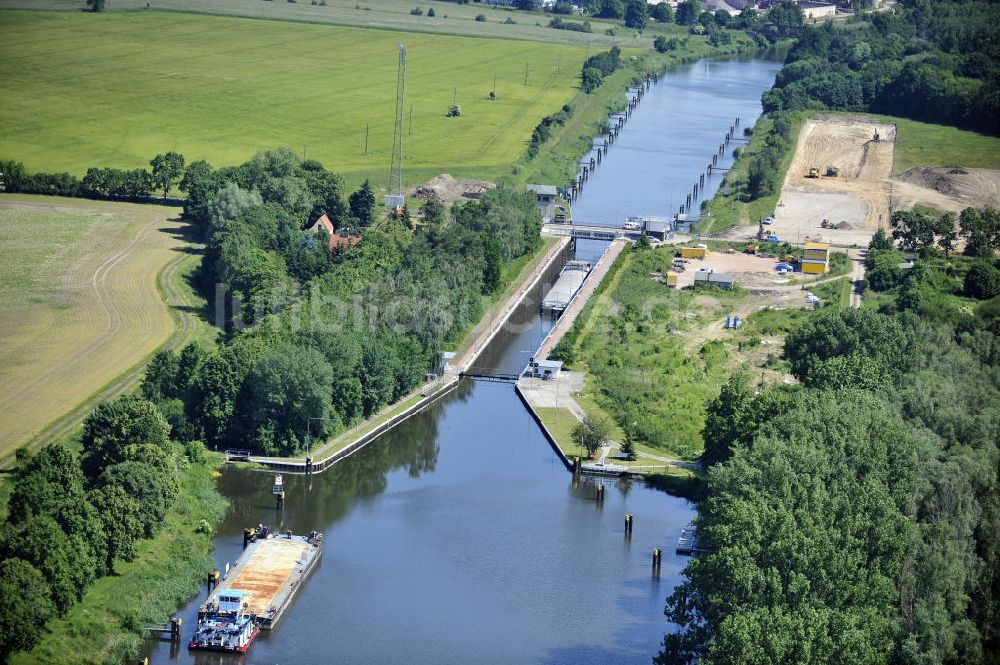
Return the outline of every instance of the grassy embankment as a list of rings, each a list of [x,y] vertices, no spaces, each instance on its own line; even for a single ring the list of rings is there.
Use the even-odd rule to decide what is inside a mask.
[[[724,186],[719,189],[708,205],[708,219],[701,224],[700,232],[706,234],[717,234],[739,225],[755,223],[766,216],[773,214],[780,195],[780,185],[795,153],[795,142],[792,142],[782,157],[777,191],[767,196],[751,201],[745,201],[742,184],[746,179],[749,165],[753,157],[762,150],[771,122],[766,116],[762,115],[754,125],[752,138],[741,150],[730,171],[725,174]],[[792,134],[796,141],[805,118],[803,112],[792,113]]]
[[[175,208],[21,195],[0,195],[0,378],[0,459],[9,458],[15,448],[28,442],[36,446],[65,436],[100,399],[134,389],[141,375],[141,366],[158,347],[175,347],[194,340],[212,341],[213,328],[199,316],[205,301],[195,294],[189,279],[200,259],[187,224],[180,222]]]
[[[216,490],[214,477],[221,462],[221,456],[211,454],[206,465],[189,465],[183,475],[179,497],[166,516],[164,526],[156,537],[138,543],[136,561],[116,563],[115,575],[98,580],[64,618],[50,623],[41,640],[31,652],[15,654],[11,660],[12,665],[65,662],[84,664],[117,663],[136,656],[141,642],[140,631],[144,625],[162,625],[173,615],[177,607],[191,598],[213,566],[211,533],[196,530],[202,520],[213,526],[223,517],[227,502]]]
[[[848,115],[867,115],[884,122],[897,125],[893,173],[900,173],[915,166],[952,166],[992,168],[1000,166],[1000,138],[957,128],[921,122],[892,116],[852,113]],[[720,233],[739,224],[752,224],[762,217],[773,214],[781,191],[753,201],[744,201],[742,189],[737,185],[745,180],[750,160],[762,147],[769,121],[763,115],[755,125],[753,137],[741,153],[725,180],[730,186],[728,195],[720,189],[709,204],[710,220],[701,229],[703,233]],[[797,137],[805,119],[817,114],[829,115],[830,111],[794,112],[792,126],[793,136]],[[783,181],[795,150],[792,144],[782,161],[778,182]]]
[[[732,373],[743,371],[772,383],[786,376],[780,360],[780,341],[764,337],[777,337],[808,312],[801,310],[761,310],[746,317],[739,331],[723,331],[721,323],[730,311],[754,309],[754,295],[739,289],[732,292],[713,290],[668,290],[657,275],[667,273],[674,254],[668,247],[655,250],[624,252],[561,345],[572,357],[568,369],[587,372],[585,393],[600,410],[583,407],[590,413],[608,413],[619,425],[627,426],[642,450],[674,459],[695,460],[704,448],[701,436],[708,402],[716,396],[722,384]]]

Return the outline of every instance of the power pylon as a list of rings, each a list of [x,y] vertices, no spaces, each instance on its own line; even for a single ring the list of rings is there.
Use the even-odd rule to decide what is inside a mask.
[[[407,50],[400,42],[398,49],[397,87],[394,135],[387,194],[385,198],[386,206],[401,210],[404,204],[402,172],[403,160],[403,120],[405,95],[406,58]]]

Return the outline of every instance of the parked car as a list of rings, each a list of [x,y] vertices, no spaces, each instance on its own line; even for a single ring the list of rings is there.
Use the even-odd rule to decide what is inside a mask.
[[[781,241],[779,237],[775,235],[771,235],[766,238],[765,239],[766,242],[773,243],[780,243]]]
[[[806,292],[806,302],[809,304],[817,304],[822,300],[810,292]]]
[[[780,271],[784,271],[791,272],[794,270],[794,266],[788,263],[784,262],[780,262],[775,265],[776,270]]]
[[[763,224],[768,225],[773,224],[774,220],[773,216],[766,216],[762,221]]]

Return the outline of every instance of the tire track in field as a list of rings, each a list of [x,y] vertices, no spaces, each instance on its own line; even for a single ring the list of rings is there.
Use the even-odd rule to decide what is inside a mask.
[[[145,369],[146,362],[140,361],[128,370],[101,388],[71,410],[49,423],[30,439],[27,446],[33,450],[62,438],[75,429],[98,403],[134,389]],[[176,274],[188,257],[182,253],[163,267],[157,276],[157,281],[165,297],[165,303],[170,310],[177,313],[179,317],[178,327],[165,344],[158,348],[173,350],[189,342],[189,337],[197,325],[198,315],[180,308],[195,305],[191,299],[184,296],[176,287],[174,282]],[[0,454],[0,466],[8,466],[13,460],[12,454],[4,458]],[[190,241],[189,247],[202,248],[201,243]],[[166,220],[158,219],[154,222],[161,223]]]
[[[67,372],[67,366],[77,365],[107,343],[109,338],[119,333],[124,324],[125,310],[117,301],[108,283],[108,279],[114,267],[135,252],[137,247],[143,245],[149,236],[150,229],[159,220],[147,220],[140,223],[141,227],[129,244],[104,261],[94,272],[90,281],[98,303],[105,309],[106,322],[104,331],[92,342],[71,358],[69,363],[57,366],[36,376],[32,381],[19,387],[17,391],[0,400],[0,408],[6,406],[13,400],[20,397],[20,393],[31,390],[52,379],[55,375]]]

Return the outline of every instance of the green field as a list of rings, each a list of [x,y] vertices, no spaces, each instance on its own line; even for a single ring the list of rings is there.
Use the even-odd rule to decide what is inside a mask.
[[[157,152],[176,149],[190,160],[204,158],[216,166],[237,164],[262,149],[286,144],[355,179],[371,174],[380,183],[388,166],[392,143],[398,42],[408,47],[404,150],[409,183],[440,172],[492,176],[522,155],[534,124],[574,97],[587,47],[370,30],[343,27],[154,12],[102,14],[4,11],[0,17],[0,156],[22,160],[30,169],[83,173],[88,166],[141,167]],[[454,98],[463,110],[460,118],[445,117]],[[488,100],[496,76],[497,101]],[[369,129],[368,154],[364,155],[366,124]]]
[[[550,43],[566,43],[605,48],[615,43],[623,47],[651,47],[654,32],[664,26],[649,26],[644,36],[623,28],[621,21],[607,21],[591,18],[593,33],[583,33],[547,28],[550,16],[537,12],[532,13],[474,3],[459,5],[452,1],[432,0],[325,0],[325,5],[306,0],[290,3],[283,0],[170,0],[168,5],[152,1],[153,9],[276,20],[344,25],[357,27],[510,39],[534,40]],[[60,10],[78,12],[85,4],[80,0],[0,0],[0,8]],[[146,10],[147,0],[109,0],[105,12]],[[605,30],[613,25],[617,26],[615,38],[605,34]],[[426,12],[419,16],[409,13],[417,6]],[[484,15],[486,21],[475,21],[478,15]],[[429,9],[434,9],[435,17],[426,15]]]
[[[960,166],[969,168],[980,167],[987,168],[1000,166],[1000,137],[984,135],[971,131],[951,127],[920,122],[897,117],[877,115],[879,119],[897,126],[894,173],[899,173],[915,166]]]

